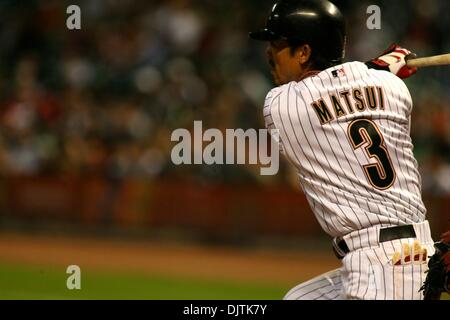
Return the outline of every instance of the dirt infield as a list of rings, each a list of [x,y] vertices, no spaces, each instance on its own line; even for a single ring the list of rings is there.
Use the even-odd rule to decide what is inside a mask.
[[[39,235],[25,235],[10,233],[2,233],[0,237],[0,261],[6,262],[39,265],[51,265],[65,267],[72,264],[98,271],[114,271],[188,277],[205,279],[228,280],[287,284],[291,285],[338,267],[339,263],[331,252],[287,252],[266,251],[258,250],[220,248],[141,242],[120,242],[116,240],[105,240],[82,238],[52,237]]]

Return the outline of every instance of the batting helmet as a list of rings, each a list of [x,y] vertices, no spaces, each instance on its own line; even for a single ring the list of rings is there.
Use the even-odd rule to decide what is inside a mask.
[[[312,54],[315,60],[326,67],[342,63],[345,52],[345,42],[346,34],[345,21],[343,16],[339,9],[333,4],[326,0],[281,0],[273,6],[271,13],[267,20],[266,25],[263,29],[249,33],[250,38],[263,41],[270,41],[282,39],[286,40],[291,44],[309,44],[312,49]]]

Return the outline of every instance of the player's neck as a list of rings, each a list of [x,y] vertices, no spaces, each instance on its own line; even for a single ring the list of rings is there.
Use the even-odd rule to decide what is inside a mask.
[[[316,70],[309,70],[302,74],[298,80],[299,81],[301,81],[307,78],[315,75],[321,72],[322,71]]]

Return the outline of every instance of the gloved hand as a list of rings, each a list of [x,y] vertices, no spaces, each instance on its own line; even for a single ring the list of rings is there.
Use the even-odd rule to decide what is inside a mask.
[[[388,48],[378,57],[365,63],[370,68],[381,70],[389,71],[396,75],[400,78],[404,79],[409,77],[417,72],[417,68],[415,67],[409,68],[406,64],[406,60],[409,58],[413,58],[417,55],[404,48],[403,48],[396,44],[393,44]]]
[[[428,263],[429,270],[427,271],[427,275],[424,283],[421,288],[424,292],[424,300],[439,300],[442,293],[445,292],[450,293],[450,230],[443,234],[441,240],[434,244],[436,250],[434,255],[430,259]]]

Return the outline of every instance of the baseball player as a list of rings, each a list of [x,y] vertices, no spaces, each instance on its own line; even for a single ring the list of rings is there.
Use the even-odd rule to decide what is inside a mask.
[[[411,52],[396,45],[392,46],[379,57],[368,62],[343,62],[346,37],[344,17],[336,6],[325,0],[282,0],[275,4],[264,28],[250,34],[250,38],[269,42],[267,55],[277,87],[268,92],[263,111],[267,128],[272,132],[276,129],[279,134],[280,150],[297,170],[300,184],[318,221],[324,230],[333,237],[333,249],[342,262],[341,267],[296,286],[286,294],[285,299],[423,299],[423,294],[420,290],[424,280],[428,257],[434,250],[425,208],[421,196],[421,182],[410,136],[410,119],[412,104],[410,93],[401,78],[410,77],[417,69],[407,67],[405,61]]]

